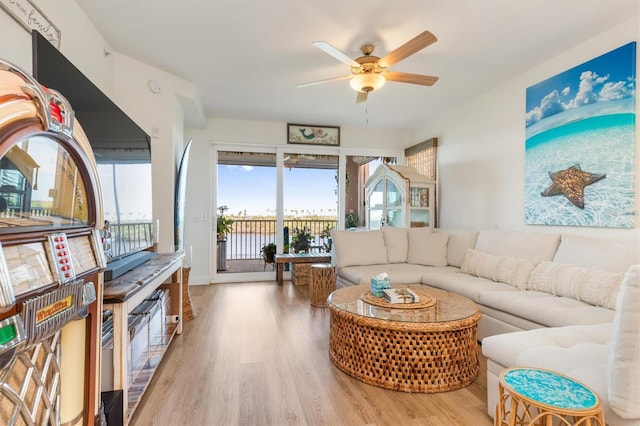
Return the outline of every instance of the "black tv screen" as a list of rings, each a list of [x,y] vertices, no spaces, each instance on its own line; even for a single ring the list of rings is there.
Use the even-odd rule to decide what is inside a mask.
[[[106,254],[109,260],[115,260],[150,247],[154,244],[153,229],[151,171],[151,151],[149,135],[142,129],[84,75],[59,51],[37,31],[32,32],[33,77],[41,84],[59,92],[68,100],[89,140],[96,159],[102,193],[105,220],[110,223],[111,238],[107,240]]]

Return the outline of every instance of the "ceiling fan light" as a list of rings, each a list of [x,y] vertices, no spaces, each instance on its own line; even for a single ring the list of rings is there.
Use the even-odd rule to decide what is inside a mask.
[[[360,74],[352,78],[350,82],[350,86],[355,90],[359,92],[371,92],[379,89],[385,84],[386,80],[383,76],[379,74],[370,73],[368,74]]]

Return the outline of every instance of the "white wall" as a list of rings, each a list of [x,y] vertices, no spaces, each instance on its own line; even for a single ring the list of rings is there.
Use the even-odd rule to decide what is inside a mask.
[[[177,96],[195,98],[195,86],[189,82],[114,51],[114,87],[113,98],[151,137],[153,197],[153,211],[154,221],[159,220],[159,237],[158,252],[173,252],[174,218],[174,200],[175,176],[185,143],[183,131],[184,115]],[[148,86],[150,79],[158,82],[161,88],[161,93],[153,93]]]
[[[415,142],[434,137],[439,139],[440,222],[442,228],[496,228],[542,232],[562,232],[619,239],[638,239],[638,219],[635,229],[536,226],[524,224],[525,100],[526,88],[555,75],[634,40],[640,40],[640,18],[636,17],[545,62],[512,80],[430,120],[411,132],[411,140]],[[640,145],[637,141],[640,129],[636,129],[636,205],[640,207]],[[635,113],[640,114],[639,101]],[[636,92],[636,101],[640,100]]]

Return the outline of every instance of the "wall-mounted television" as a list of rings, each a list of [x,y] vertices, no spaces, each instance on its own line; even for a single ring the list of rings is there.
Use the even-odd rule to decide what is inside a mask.
[[[40,84],[58,91],[68,100],[89,140],[96,159],[102,192],[105,219],[110,225],[110,236],[106,242],[105,251],[110,262],[105,278],[114,277],[111,271],[118,261],[117,270],[125,272],[133,267],[128,262],[136,263],[135,259],[148,258],[143,251],[153,246],[154,240],[153,232],[150,136],[142,129],[57,49],[38,32],[32,31],[33,76]]]

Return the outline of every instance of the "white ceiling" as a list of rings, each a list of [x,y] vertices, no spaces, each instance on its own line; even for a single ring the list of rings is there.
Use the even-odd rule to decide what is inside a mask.
[[[478,95],[544,61],[638,14],[640,10],[640,0],[395,0],[269,0],[112,0],[108,1],[76,0],[114,50],[195,83],[207,116],[326,125],[410,128],[439,111]],[[439,80],[432,88],[390,81],[378,92],[370,93],[368,102],[356,105],[354,92],[346,79],[298,89],[297,84],[350,74],[348,67],[312,45],[313,41],[324,40],[353,58],[360,56],[359,47],[365,43],[375,43],[377,56],[382,56],[425,30],[431,31],[439,39],[436,43],[391,67],[395,71],[440,76]]]

